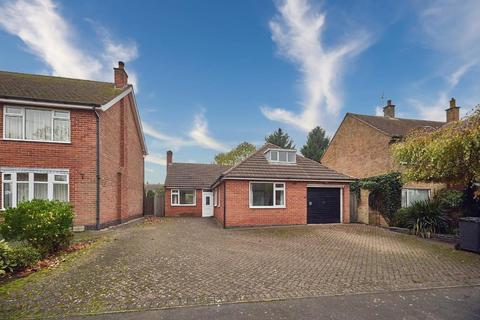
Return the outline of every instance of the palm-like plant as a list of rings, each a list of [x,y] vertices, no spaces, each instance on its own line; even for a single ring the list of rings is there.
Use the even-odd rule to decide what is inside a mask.
[[[420,201],[413,203],[410,207],[406,208],[409,217],[407,223],[408,227],[412,230],[415,235],[425,238],[430,238],[433,234],[446,232],[448,225],[448,220],[446,212],[439,201],[432,201],[426,200],[424,201]]]

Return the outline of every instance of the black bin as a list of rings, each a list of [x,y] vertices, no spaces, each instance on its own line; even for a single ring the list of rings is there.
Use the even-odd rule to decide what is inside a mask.
[[[460,235],[459,244],[461,249],[470,251],[480,253],[480,217],[466,217],[460,219],[459,224]]]

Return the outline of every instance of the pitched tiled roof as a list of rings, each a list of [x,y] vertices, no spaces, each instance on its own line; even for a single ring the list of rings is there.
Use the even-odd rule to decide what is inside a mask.
[[[229,166],[225,166],[213,164],[178,163],[173,163],[167,166],[167,173],[165,183],[166,187],[195,188],[210,188],[212,185],[222,173],[230,168]]]
[[[271,164],[266,158],[264,153],[269,149],[278,149],[279,147],[268,143],[255,152],[242,162],[224,173],[223,178],[246,179],[274,179],[297,180],[319,181],[326,180],[355,180],[352,177],[342,174],[327,167],[317,162],[297,154],[296,157],[296,164]]]
[[[85,80],[48,76],[28,74],[0,71],[0,98],[19,99],[37,101],[43,101],[72,104],[91,105],[103,105],[110,101],[128,88],[116,89],[113,83]]]
[[[351,116],[363,122],[392,137],[404,137],[407,133],[413,129],[429,127],[430,128],[438,128],[444,125],[445,122],[412,119],[394,118],[380,116],[360,115],[362,114],[347,113],[347,116]]]

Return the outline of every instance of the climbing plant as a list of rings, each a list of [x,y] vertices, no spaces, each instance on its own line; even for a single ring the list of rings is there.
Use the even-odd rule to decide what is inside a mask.
[[[383,216],[389,224],[393,221],[395,214],[401,206],[401,192],[403,184],[401,180],[401,174],[397,172],[361,179],[352,183],[350,187],[352,192],[354,192],[358,195],[361,188],[366,189],[370,191],[369,205]]]

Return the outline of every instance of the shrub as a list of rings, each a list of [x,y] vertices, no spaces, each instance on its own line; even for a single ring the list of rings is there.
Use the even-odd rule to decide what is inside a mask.
[[[43,254],[56,251],[69,245],[73,235],[71,230],[74,215],[72,207],[69,203],[36,199],[35,200],[20,203],[16,208],[10,208],[5,211],[5,220],[0,229],[3,236],[6,240],[14,240],[25,241],[38,250]]]
[[[402,208],[397,211],[394,217],[393,221],[393,225],[400,228],[408,228],[409,226],[409,222],[411,215],[411,211],[409,207],[405,207],[407,208]]]
[[[402,214],[406,220],[408,228],[412,230],[415,235],[426,238],[430,238],[432,234],[443,233],[448,229],[448,220],[444,209],[439,201],[431,201],[427,200],[425,201],[419,201],[414,203],[409,207],[402,209]]]
[[[7,272],[12,272],[16,265],[14,261],[11,260],[11,256],[12,248],[4,241],[6,240],[0,240],[0,276],[5,274]]]
[[[435,196],[435,199],[439,201],[445,208],[446,209],[460,209],[463,203],[464,193],[455,189],[451,189],[445,188],[446,189],[439,190]]]
[[[20,269],[30,267],[36,264],[42,257],[40,252],[36,249],[30,245],[19,245],[21,246],[12,247],[10,254],[11,260],[15,262],[15,269]]]

